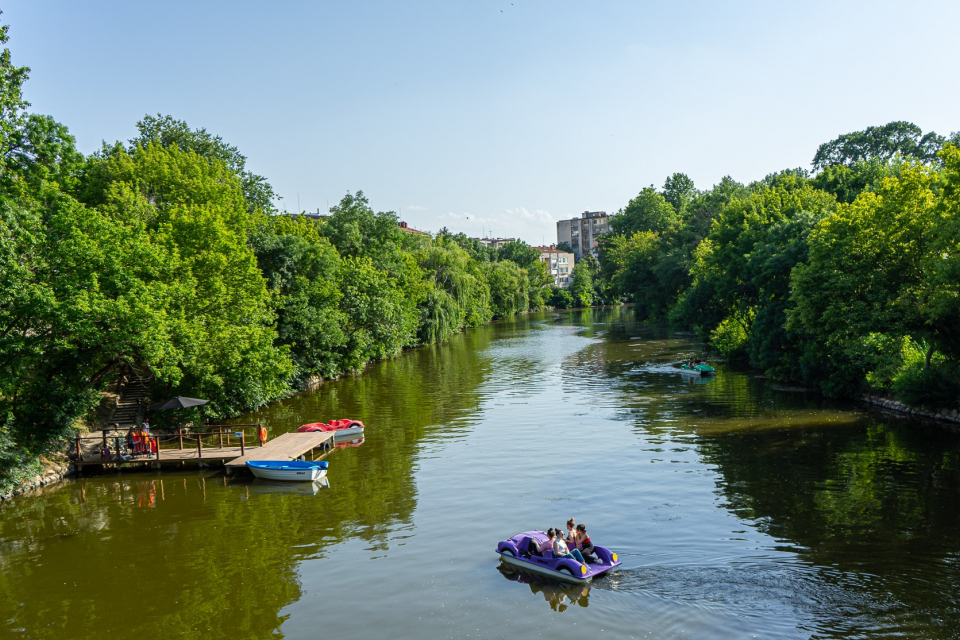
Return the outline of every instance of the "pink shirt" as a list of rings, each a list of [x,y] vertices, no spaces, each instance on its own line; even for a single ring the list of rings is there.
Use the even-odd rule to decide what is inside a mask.
[[[548,550],[552,550],[552,543],[548,538],[539,544],[538,550],[542,553]]]

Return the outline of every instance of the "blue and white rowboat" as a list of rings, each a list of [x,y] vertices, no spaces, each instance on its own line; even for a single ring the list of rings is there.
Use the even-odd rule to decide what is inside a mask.
[[[324,477],[327,473],[328,461],[247,461],[246,465],[256,477],[272,480],[289,481],[314,482]]]

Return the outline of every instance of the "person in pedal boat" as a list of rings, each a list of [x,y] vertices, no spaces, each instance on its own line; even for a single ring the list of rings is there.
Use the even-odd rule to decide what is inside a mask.
[[[538,551],[538,555],[542,556],[545,551],[550,550],[552,551],[553,547],[552,541],[554,536],[554,530],[551,528],[547,530],[548,539],[541,542],[537,550]]]
[[[582,554],[589,563],[596,563],[600,562],[599,558],[595,555],[595,549],[587,532],[584,524],[576,524],[576,530],[579,541],[579,544]]]
[[[574,558],[582,564],[586,564],[584,559],[579,550],[575,549],[569,550],[560,533],[561,529],[557,528],[556,530],[548,530],[548,536],[552,541],[554,558]]]
[[[580,543],[579,536],[574,518],[570,518],[566,523],[567,535],[565,541],[568,547],[580,549]]]

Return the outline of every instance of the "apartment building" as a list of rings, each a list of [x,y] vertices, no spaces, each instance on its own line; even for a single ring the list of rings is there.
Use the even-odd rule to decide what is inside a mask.
[[[531,247],[540,253],[539,260],[545,263],[551,276],[553,277],[555,286],[563,288],[569,287],[571,283],[573,267],[575,262],[574,254],[556,249],[555,245],[548,246]]]
[[[597,257],[597,238],[609,230],[608,216],[606,212],[600,211],[594,212],[586,211],[580,215],[568,220],[557,221],[557,243],[565,242],[570,245],[577,260],[589,254]]]
[[[506,244],[517,241],[515,238],[469,238],[473,240],[480,242],[483,246],[495,249],[499,249]]]

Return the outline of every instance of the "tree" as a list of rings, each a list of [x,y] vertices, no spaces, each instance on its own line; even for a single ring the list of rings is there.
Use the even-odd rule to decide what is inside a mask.
[[[157,116],[146,115],[136,125],[139,132],[138,136],[130,140],[129,152],[133,153],[138,146],[147,146],[153,143],[166,148],[174,146],[184,151],[192,151],[208,159],[221,161],[236,175],[240,182],[242,192],[251,212],[258,210],[265,213],[274,212],[273,201],[275,194],[271,186],[264,177],[254,174],[246,169],[246,157],[240,153],[237,147],[226,143],[221,137],[212,135],[203,128],[191,130],[186,122],[175,119],[168,115],[157,114]]]
[[[857,162],[876,160],[883,162],[889,161],[897,155],[907,158],[913,158],[923,162],[934,162],[946,139],[934,132],[923,133],[917,125],[904,121],[896,121],[880,126],[871,126],[864,130],[840,135],[835,139],[820,145],[811,163],[816,171],[832,165],[841,165],[854,166]]]
[[[119,224],[144,225],[152,242],[176,258],[170,274],[158,278],[170,289],[165,310],[171,334],[165,343],[177,365],[160,369],[151,358],[139,363],[154,372],[157,393],[211,398],[208,415],[232,415],[246,408],[260,406],[285,394],[292,367],[287,347],[276,346],[275,315],[270,292],[247,240],[259,217],[250,213],[237,176],[221,161],[208,159],[193,152],[152,143],[131,154],[118,146],[108,155],[88,160],[81,189],[90,202]]]
[[[497,250],[497,260],[510,260],[522,268],[526,269],[535,263],[539,261],[540,253],[536,250],[530,247],[524,241],[513,241],[504,244]]]
[[[593,274],[591,269],[585,262],[581,261],[574,266],[572,274],[572,280],[569,290],[574,302],[575,306],[582,307],[588,307],[592,305],[594,294]]]
[[[343,372],[342,352],[347,343],[346,329],[348,318],[340,308],[342,295],[337,286],[341,264],[340,256],[327,239],[320,234],[319,224],[307,218],[292,219],[286,216],[272,216],[266,233],[261,234],[256,251],[258,265],[276,299],[278,344],[288,346],[296,369],[295,377],[300,384],[315,376],[328,379]]]
[[[682,217],[685,213],[688,206],[696,196],[697,194],[693,180],[683,173],[675,173],[667,178],[664,184],[662,192],[664,197],[673,207],[677,215]]]
[[[555,245],[557,250],[562,252],[573,253],[572,246],[568,242],[562,241]]]
[[[494,318],[507,318],[526,311],[529,305],[527,272],[511,261],[505,260],[491,264],[488,269],[487,278],[489,284],[491,297],[491,307]]]
[[[659,233],[664,231],[677,221],[678,215],[673,206],[652,185],[642,190],[622,211],[612,218],[610,224],[612,231],[619,234],[630,235],[636,232],[652,231]]]
[[[16,146],[15,140],[23,126],[23,121],[25,117],[24,111],[30,104],[23,98],[22,87],[28,76],[30,69],[26,67],[18,67],[12,64],[10,49],[4,47],[0,55],[0,153],[5,160],[9,151]],[[0,44],[6,44],[9,39],[9,25],[0,25]]]
[[[733,200],[721,212],[693,267],[695,287],[708,285],[712,302],[697,322],[705,331],[714,332],[717,343],[723,343],[730,357],[738,354],[750,357],[751,363],[767,372],[777,367],[788,377],[795,367],[798,336],[782,333],[790,294],[790,273],[795,266],[806,259],[806,238],[815,223],[833,210],[835,198],[810,186],[802,176],[787,171],[768,181],[774,186],[759,186],[748,198]],[[722,315],[725,319],[712,327],[705,325],[706,316]]]
[[[887,341],[871,339],[871,335],[924,337],[932,345],[947,346],[955,330],[955,319],[931,312],[924,300],[930,288],[931,267],[935,271],[942,261],[939,228],[940,216],[935,205],[938,174],[919,165],[903,169],[900,178],[885,178],[875,192],[863,192],[851,205],[841,205],[835,214],[824,219],[811,234],[809,241],[809,262],[795,269],[792,277],[793,297],[797,309],[790,312],[790,326],[801,327],[816,338],[815,364],[821,368],[822,388],[830,394],[847,394],[855,392],[867,373],[877,366]]]

